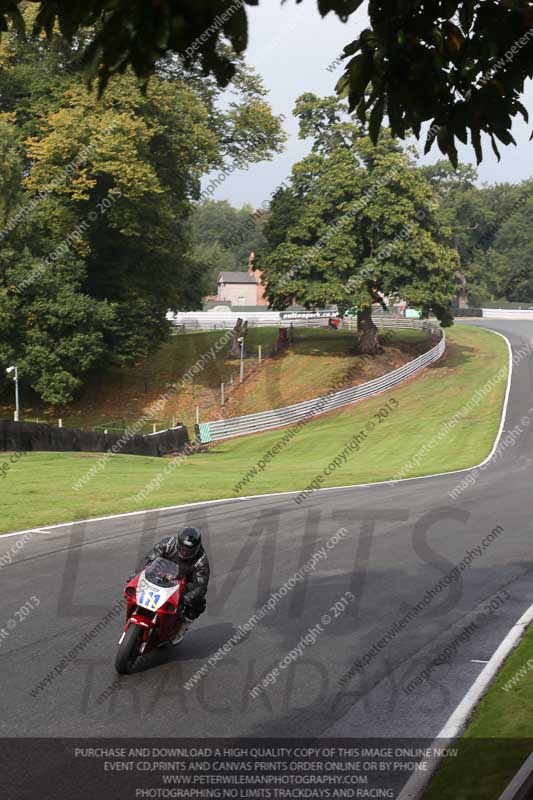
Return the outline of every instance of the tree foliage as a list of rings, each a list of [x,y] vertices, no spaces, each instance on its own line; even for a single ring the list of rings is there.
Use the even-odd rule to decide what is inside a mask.
[[[457,165],[457,140],[473,146],[479,163],[482,159],[482,133],[488,134],[494,150],[499,159],[498,141],[506,145],[514,142],[511,132],[512,122],[518,113],[527,121],[529,116],[521,101],[525,80],[533,75],[533,4],[527,0],[420,0],[416,3],[393,0],[385,4],[369,0],[370,26],[344,50],[347,60],[345,73],[338,85],[339,91],[349,98],[350,108],[356,109],[361,121],[368,121],[371,138],[376,142],[383,116],[387,115],[392,132],[403,139],[411,130],[419,138],[424,121],[429,123],[425,151],[429,152],[434,142],[453,164]]]
[[[457,254],[447,243],[450,234],[439,219],[438,206],[430,184],[386,131],[376,149],[356,124],[342,116],[341,106],[333,121],[331,116],[332,100],[306,95],[298,100],[296,110],[306,136],[308,119],[313,116],[315,139],[312,153],[294,166],[290,188],[274,199],[270,224],[266,229],[271,251],[260,261],[267,284],[267,295],[274,306],[282,307],[294,300],[309,306],[335,302],[343,307],[356,305],[361,319],[368,322],[373,303],[399,297],[419,307],[426,317],[431,311],[446,325],[451,323],[450,308],[453,292],[453,276],[458,264]],[[291,223],[287,226],[280,207],[291,209]]]
[[[91,297],[84,288],[86,271],[83,259],[70,250],[60,253],[50,269],[44,262],[45,243],[58,241],[58,231],[54,221],[60,217],[62,211],[54,199],[47,198],[31,217],[23,219],[13,235],[6,237],[0,249],[0,360],[3,364],[16,362],[22,377],[48,402],[61,403],[71,398],[81,384],[80,376],[95,366],[107,351],[105,337],[113,323],[115,308],[107,300]],[[22,186],[23,161],[12,115],[0,114],[0,137],[3,167],[0,174],[1,194],[2,198],[0,220],[3,230],[24,194]]]
[[[478,186],[476,172],[470,167],[461,167],[456,172],[446,160],[431,166],[423,167],[422,171],[440,199],[440,216],[450,232],[449,243],[457,248],[460,258],[460,270],[467,279],[471,304],[478,305],[488,301],[509,301],[528,304],[533,302],[533,232],[529,223],[533,209],[533,181],[527,180],[515,185],[506,183]]]
[[[482,134],[487,133],[497,154],[499,141],[506,145],[513,142],[510,126],[518,113],[527,118],[527,112],[520,101],[526,79],[533,77],[533,2],[529,0],[408,0],[368,1],[369,26],[345,48],[346,70],[338,90],[349,98],[350,109],[357,109],[361,122],[368,122],[371,139],[375,142],[385,116],[394,135],[403,138],[410,130],[420,137],[424,121],[430,123],[426,146],[429,150],[434,142],[453,163],[457,164],[457,141],[473,144],[479,162],[482,158]],[[139,78],[146,82],[164,53],[177,53],[186,67],[197,67],[205,75],[213,75],[221,86],[226,86],[236,73],[235,57],[244,52],[248,42],[247,6],[257,6],[260,0],[164,0],[150,3],[143,0],[35,0],[38,10],[33,29],[51,36],[59,29],[67,41],[84,40],[84,61],[89,79],[98,78],[102,91],[112,75],[132,67]],[[319,12],[324,16],[331,12],[346,20],[362,6],[364,0],[317,0]],[[9,20],[23,31],[22,0],[5,0],[0,5],[0,25],[6,30]]]
[[[213,78],[200,81],[196,72],[189,74],[171,58],[163,62],[144,93],[139,92],[137,79],[128,71],[117,76],[100,100],[83,85],[79,46],[68,46],[56,35],[48,46],[41,38],[24,41],[14,33],[0,43],[0,149],[0,288],[3,316],[0,340],[3,358],[17,361],[23,380],[51,403],[69,402],[87,372],[103,362],[130,363],[154,348],[168,332],[167,309],[198,307],[206,285],[205,265],[193,253],[189,217],[200,195],[202,176],[234,159],[263,160],[281,148],[284,138],[280,120],[271,113],[261,81],[240,62],[231,95],[223,98]]]

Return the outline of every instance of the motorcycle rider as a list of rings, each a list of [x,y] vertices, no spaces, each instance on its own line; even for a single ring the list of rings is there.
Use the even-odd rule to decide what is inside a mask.
[[[175,638],[175,645],[182,639],[183,635],[189,624],[199,617],[206,609],[206,599],[208,584],[210,576],[210,567],[208,558],[202,543],[201,533],[198,529],[189,526],[182,529],[177,536],[169,536],[164,538],[156,544],[147,559],[147,564],[159,557],[168,559],[178,564],[180,578],[185,577],[187,581],[184,599],[184,613],[185,627]]]

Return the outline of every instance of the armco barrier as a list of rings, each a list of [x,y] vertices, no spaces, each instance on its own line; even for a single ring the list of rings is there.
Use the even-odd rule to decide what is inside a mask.
[[[406,319],[395,315],[381,314],[372,316],[372,320],[377,327],[386,328],[402,329],[409,328],[415,328],[425,330],[440,331],[436,322],[432,321],[423,321],[411,319]],[[357,331],[358,329],[357,319],[353,317],[343,318],[341,327],[345,329]]]
[[[416,320],[375,320],[381,327],[417,328],[437,334],[440,338],[438,344],[414,360],[379,378],[341,391],[279,409],[238,417],[202,423],[195,428],[201,443],[206,443],[263,431],[298,423],[303,423],[318,415],[338,409],[396,386],[429,365],[435,363],[444,353],[446,342],[444,333],[436,323]]]
[[[175,428],[148,435],[134,435],[128,438],[125,434],[107,434],[84,430],[60,428],[46,424],[5,421],[0,420],[0,451],[29,452],[33,451],[80,452],[115,452],[123,454],[151,456],[162,456],[182,451],[189,442],[188,432],[186,426],[180,425]]]
[[[530,800],[533,796],[533,754],[526,761],[505,790],[500,796],[498,800]]]
[[[506,308],[502,309],[488,308],[482,308],[482,317],[490,319],[499,319],[522,320],[533,320],[533,309],[514,309]]]

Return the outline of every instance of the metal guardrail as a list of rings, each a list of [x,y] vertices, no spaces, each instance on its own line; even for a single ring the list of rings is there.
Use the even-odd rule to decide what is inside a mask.
[[[437,345],[412,361],[385,375],[354,387],[282,408],[254,414],[202,423],[196,427],[201,443],[205,443],[255,433],[299,423],[304,423],[318,415],[342,408],[363,399],[380,393],[399,384],[439,359],[444,352],[446,344],[444,331],[435,323],[430,321],[381,319],[375,322],[382,327],[415,328],[438,334],[441,338]]]
[[[422,321],[414,319],[408,319],[392,315],[383,314],[372,316],[372,320],[377,327],[386,328],[392,328],[403,329],[408,328],[427,329],[428,326],[432,326],[433,329],[439,329],[437,323],[433,321]],[[356,331],[358,328],[357,323],[357,319],[352,317],[342,319],[342,328]]]
[[[518,309],[506,308],[502,309],[488,308],[482,308],[482,312],[483,318],[494,319],[532,320],[533,320],[533,309]]]
[[[505,790],[500,796],[498,800],[530,800],[533,795],[533,754],[531,754]]]

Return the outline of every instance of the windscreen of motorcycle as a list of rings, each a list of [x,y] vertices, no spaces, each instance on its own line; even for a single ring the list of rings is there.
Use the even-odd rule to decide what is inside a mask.
[[[156,611],[168,601],[176,591],[179,581],[179,568],[177,564],[166,559],[159,558],[150,564],[143,572],[140,577],[137,585],[136,598],[137,605],[152,611]]]

